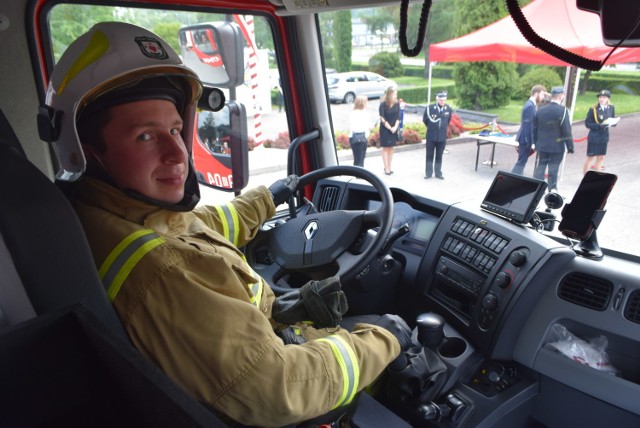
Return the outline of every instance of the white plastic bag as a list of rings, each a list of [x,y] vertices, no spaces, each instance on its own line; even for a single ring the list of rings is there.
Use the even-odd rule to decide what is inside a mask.
[[[547,346],[556,350],[571,359],[582,364],[614,375],[617,374],[617,369],[610,364],[606,350],[608,343],[607,338],[602,335],[589,339],[588,342],[579,338],[571,333],[566,327],[558,323],[552,325]]]

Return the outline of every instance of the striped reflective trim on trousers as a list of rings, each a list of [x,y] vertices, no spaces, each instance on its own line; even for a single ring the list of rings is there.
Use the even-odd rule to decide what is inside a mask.
[[[221,221],[223,229],[223,236],[237,246],[238,244],[239,227],[239,223],[238,214],[236,208],[231,204],[226,204],[228,205],[215,206]]]
[[[343,379],[343,390],[339,400],[332,409],[349,404],[353,399],[357,391],[360,377],[358,360],[354,351],[350,345],[342,338],[336,335],[332,335],[317,340],[317,341],[326,342],[330,344],[333,353],[340,367]]]
[[[112,303],[119,291],[122,285],[132,270],[143,257],[154,248],[164,243],[166,241],[157,235],[153,230],[145,229],[133,233],[121,241],[109,254],[101,266],[98,273],[107,293],[108,298]]]

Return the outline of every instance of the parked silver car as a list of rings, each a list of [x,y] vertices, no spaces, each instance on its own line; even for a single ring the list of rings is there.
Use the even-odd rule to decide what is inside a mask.
[[[356,72],[349,72],[333,74],[327,76],[327,80],[329,92],[329,97],[331,102],[336,102],[353,103],[357,95],[363,95],[369,98],[380,97],[389,86],[397,87],[397,84],[393,81],[373,72],[358,71]]]

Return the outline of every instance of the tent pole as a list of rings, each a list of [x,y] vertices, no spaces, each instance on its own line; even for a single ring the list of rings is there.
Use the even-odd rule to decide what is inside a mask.
[[[428,86],[427,101],[427,105],[430,103],[431,91],[432,70],[432,68],[433,62],[429,61],[428,76]]]
[[[570,112],[570,117],[572,124],[575,110],[575,106],[577,98],[577,94],[578,92],[580,79],[581,69],[578,67],[576,67],[576,76],[572,93],[572,98]]]
[[[576,66],[576,76],[573,88],[571,92],[572,97],[569,108],[569,117],[572,124],[575,110],[575,106],[579,84],[580,78],[580,73],[581,69]],[[566,152],[562,159],[559,180],[561,181],[563,180],[565,164]],[[571,84],[571,66],[568,66],[565,81],[565,85]]]

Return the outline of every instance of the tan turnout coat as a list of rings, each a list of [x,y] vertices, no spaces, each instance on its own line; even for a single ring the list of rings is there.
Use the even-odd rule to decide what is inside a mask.
[[[386,329],[359,323],[351,334],[341,328],[330,332],[302,326],[302,333],[308,341],[302,345],[285,345],[274,332],[275,324],[271,319],[271,306],[275,296],[268,285],[251,269],[238,249],[255,236],[261,224],[275,213],[270,192],[263,186],[249,191],[221,207],[203,206],[189,212],[172,212],[131,198],[119,190],[101,181],[86,176],[78,185],[74,203],[89,240],[95,261],[108,294],[132,341],[139,351],[157,364],[164,372],[198,399],[241,423],[264,426],[279,426],[321,415],[338,405],[348,403],[356,392],[370,384],[399,353],[399,343]]]

